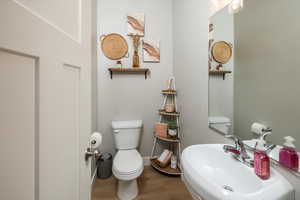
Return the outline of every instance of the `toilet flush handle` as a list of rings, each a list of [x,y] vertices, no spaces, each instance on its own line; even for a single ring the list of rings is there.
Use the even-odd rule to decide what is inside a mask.
[[[113,132],[116,134],[117,134],[121,131],[119,130],[114,130]]]

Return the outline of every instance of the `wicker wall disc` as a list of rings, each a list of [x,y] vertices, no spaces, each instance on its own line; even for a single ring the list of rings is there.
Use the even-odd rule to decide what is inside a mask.
[[[212,47],[211,52],[213,59],[217,62],[221,64],[224,64],[228,62],[232,56],[232,49],[231,45],[224,41],[219,41],[215,43],[214,44]]]
[[[106,57],[113,60],[117,60],[122,58],[125,57],[128,51],[128,46],[127,42],[124,38],[124,37],[118,34],[114,33],[113,33],[103,37],[102,40],[101,47],[103,52]]]

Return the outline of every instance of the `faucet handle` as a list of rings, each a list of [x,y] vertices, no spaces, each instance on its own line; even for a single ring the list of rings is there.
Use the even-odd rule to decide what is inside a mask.
[[[232,140],[235,142],[236,148],[237,148],[242,145],[242,141],[238,136],[232,135],[225,135],[226,138],[234,139]]]
[[[240,141],[241,140],[238,136],[232,135],[225,135],[226,138],[230,138],[234,140],[236,142]]]
[[[237,136],[233,135],[225,135],[226,138],[235,138]]]

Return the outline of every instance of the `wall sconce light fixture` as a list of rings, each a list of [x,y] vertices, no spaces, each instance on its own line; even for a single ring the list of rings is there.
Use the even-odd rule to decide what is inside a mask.
[[[229,9],[229,13],[231,14],[235,14],[241,11],[242,10],[244,5],[243,0],[232,0],[228,7]]]

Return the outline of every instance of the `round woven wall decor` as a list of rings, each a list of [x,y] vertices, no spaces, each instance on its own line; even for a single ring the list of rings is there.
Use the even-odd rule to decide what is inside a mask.
[[[114,33],[108,35],[106,35],[101,38],[102,41],[101,46],[103,52],[106,57],[113,60],[118,60],[126,56],[126,55],[128,51],[128,46],[127,42],[124,38],[124,37],[118,34]]]
[[[228,62],[232,56],[232,48],[230,44],[224,41],[219,41],[215,43],[214,43],[212,47],[211,52],[213,59],[217,62],[221,64],[224,64]]]

